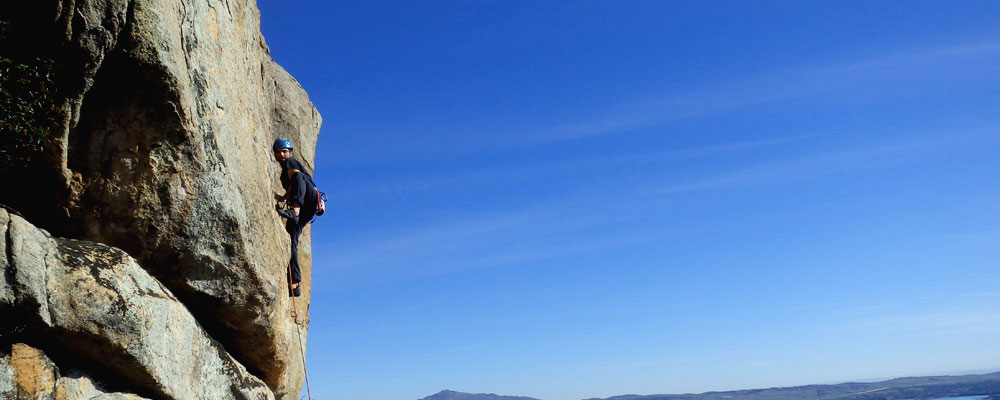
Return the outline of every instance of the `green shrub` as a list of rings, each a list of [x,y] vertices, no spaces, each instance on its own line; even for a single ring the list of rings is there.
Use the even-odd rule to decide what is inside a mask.
[[[57,90],[54,77],[54,60],[41,58],[13,59],[6,54],[0,54],[0,165],[25,164],[42,149],[46,137],[61,115],[56,108],[56,96]],[[7,24],[0,21],[0,43],[5,42]]]

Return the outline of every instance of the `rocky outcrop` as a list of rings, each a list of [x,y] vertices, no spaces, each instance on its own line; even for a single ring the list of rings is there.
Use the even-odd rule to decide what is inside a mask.
[[[185,330],[186,337],[213,341],[190,357],[209,357],[215,348],[222,365],[230,359],[264,382],[277,399],[296,398],[303,379],[295,322],[288,316],[291,305],[285,289],[288,237],[273,210],[272,191],[277,190],[278,166],[270,154],[270,144],[277,136],[289,136],[296,144],[297,157],[311,169],[320,117],[297,82],[271,59],[259,29],[259,16],[254,2],[243,0],[52,0],[0,6],[0,19],[7,20],[5,49],[20,59],[47,58],[55,61],[59,97],[53,106],[62,112],[58,122],[50,127],[46,150],[27,165],[0,170],[6,181],[0,201],[21,212],[27,220],[58,236],[91,243],[54,239],[60,255],[79,250],[76,260],[58,260],[71,272],[81,275],[87,262],[101,262],[115,252],[96,243],[123,250],[121,261],[108,268],[144,269],[154,281],[137,281],[136,286],[107,288],[101,278],[93,278],[105,291],[93,293],[136,313],[143,308],[127,308],[132,299],[158,287],[178,302],[156,303],[166,311],[183,305],[204,330],[204,336]],[[92,333],[75,336],[45,320],[53,315],[38,310],[29,324],[52,335],[68,335],[88,343],[102,336],[122,359],[136,364],[135,342],[119,343],[109,338],[118,323],[152,324],[159,330],[173,326],[162,319],[139,320],[109,308],[111,321],[96,314],[79,324],[97,324]],[[297,302],[305,339],[310,282],[309,233],[300,242],[304,294]],[[157,367],[114,369],[106,373],[141,382],[160,379],[163,364]],[[155,394],[184,393],[182,389],[155,388],[159,383],[142,385]],[[19,271],[42,279],[48,272],[25,269]],[[80,356],[101,364],[80,345]],[[32,302],[26,298],[13,303],[21,307]],[[46,297],[37,293],[40,308]],[[24,188],[39,188],[26,196]]]
[[[207,334],[177,298],[122,251],[97,243],[53,238],[17,216],[0,209],[0,234],[4,239],[0,249],[5,256],[0,262],[5,278],[0,286],[0,310],[12,317],[1,323],[0,330],[4,337],[41,343],[41,347],[71,350],[73,359],[82,365],[98,365],[110,375],[127,378],[120,385],[156,398],[183,399],[207,398],[216,399],[273,399],[272,392],[258,379],[250,374]]]
[[[66,374],[62,374],[54,362],[41,351],[23,343],[14,343],[8,349],[0,352],[0,398],[5,399],[43,400],[51,399],[58,400],[142,400],[147,398],[128,393],[108,392],[98,383],[91,378],[76,371],[70,371]]]

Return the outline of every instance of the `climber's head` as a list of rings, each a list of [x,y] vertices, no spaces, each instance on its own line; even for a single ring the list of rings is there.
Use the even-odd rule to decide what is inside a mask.
[[[293,146],[291,140],[287,138],[282,137],[275,140],[272,147],[274,152],[275,159],[279,162],[283,163],[285,161],[289,158],[293,156]]]

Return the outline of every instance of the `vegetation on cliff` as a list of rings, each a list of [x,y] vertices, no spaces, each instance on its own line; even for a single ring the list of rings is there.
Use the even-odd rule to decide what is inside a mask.
[[[55,101],[56,89],[54,61],[50,59],[12,54],[0,54],[0,134],[4,141],[4,146],[0,146],[0,166],[27,163],[33,154],[39,152],[50,128],[57,122],[60,114]],[[6,21],[0,21],[0,48],[8,49],[6,33],[10,24]]]

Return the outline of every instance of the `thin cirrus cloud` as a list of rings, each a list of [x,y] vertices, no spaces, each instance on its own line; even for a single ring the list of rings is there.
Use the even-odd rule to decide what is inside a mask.
[[[793,307],[795,311],[806,312],[817,317],[824,325],[823,330],[836,331],[843,335],[944,335],[983,332],[1000,332],[1000,314],[993,305],[1000,299],[1000,292],[978,292],[931,295],[916,295],[903,299],[890,301],[882,300],[873,302],[859,301],[845,301],[841,299],[836,302]]]
[[[512,182],[593,174],[597,172],[625,166],[634,167],[662,167],[683,162],[693,162],[710,157],[722,157],[755,151],[761,151],[785,145],[799,143],[820,135],[793,135],[785,137],[750,140],[740,140],[710,145],[660,151],[647,151],[624,154],[601,155],[565,160],[546,160],[540,164],[511,163],[472,169],[450,170],[439,173],[419,172],[414,176],[396,178],[379,185],[364,185],[353,191],[335,194],[341,201],[367,201],[372,196],[410,196],[425,193],[431,193],[474,185],[489,185],[499,182]]]
[[[366,279],[395,279],[434,275],[555,258],[661,239],[691,232],[656,228],[653,232],[640,230],[612,233],[605,232],[601,229],[627,220],[647,218],[679,196],[690,196],[709,190],[757,189],[771,185],[795,183],[829,178],[833,176],[915,164],[934,156],[991,142],[991,135],[975,132],[961,135],[926,135],[897,139],[893,142],[878,144],[865,143],[846,148],[789,156],[778,160],[756,161],[715,174],[697,177],[657,176],[658,172],[634,185],[619,187],[612,191],[586,191],[504,212],[480,212],[474,217],[454,217],[442,222],[404,231],[357,232],[354,240],[338,244],[336,250],[323,261],[333,266],[330,270],[350,278],[354,271],[365,271]],[[703,229],[725,229],[709,221],[702,221]],[[706,148],[701,151],[681,152],[691,154],[719,154]],[[757,149],[747,142],[729,149]],[[608,205],[620,203],[623,198],[627,203],[609,209]]]
[[[446,222],[387,236],[369,236],[365,239],[342,244],[329,255],[320,259],[331,267],[320,269],[340,275],[335,281],[347,285],[358,283],[350,281],[356,278],[366,282],[423,277],[554,258],[626,245],[652,239],[648,236],[638,234],[612,237],[587,237],[570,240],[558,240],[564,235],[601,224],[601,220],[567,219],[566,212],[572,212],[549,204],[510,212]]]
[[[942,308],[929,310],[909,311],[878,315],[851,322],[847,328],[868,334],[949,335],[988,332],[995,332],[1000,333],[1000,313],[989,307],[981,307],[981,309],[969,309],[966,305],[960,308]]]
[[[419,160],[434,159],[442,155],[453,156],[499,152],[559,144],[588,138],[642,131],[680,120],[711,117],[742,109],[824,99],[848,104],[871,101],[887,101],[916,93],[937,93],[941,83],[960,82],[975,77],[994,76],[991,66],[1000,64],[1000,41],[988,40],[974,43],[960,43],[931,47],[883,52],[876,56],[831,64],[793,67],[755,76],[739,77],[720,84],[706,85],[700,90],[680,93],[665,89],[634,95],[631,101],[601,105],[597,110],[570,120],[527,123],[517,123],[516,116],[505,118],[515,121],[513,126],[489,129],[490,123],[468,123],[477,130],[468,132],[466,127],[445,136],[451,139],[447,142],[437,142],[430,145],[409,141],[425,136],[418,134],[397,135],[400,139],[397,151],[384,150],[385,154],[366,153],[360,149],[356,155],[345,153],[342,157],[356,164],[381,163],[388,154],[396,161],[407,159]],[[657,134],[670,134],[667,129]]]
[[[886,96],[885,91],[872,92],[869,88],[882,82],[900,82],[911,88],[914,81],[937,75],[954,76],[971,72],[992,74],[992,70],[986,67],[1000,62],[1000,42],[989,41],[970,44],[966,43],[892,53],[857,61],[787,70],[734,81],[717,88],[688,93],[648,96],[608,111],[603,117],[558,127],[544,134],[534,136],[533,140],[543,142],[572,140],[587,137],[621,133],[662,124],[671,121],[723,113],[737,108],[810,97],[820,97],[843,93],[849,101],[857,101],[860,94]]]
[[[889,167],[911,163],[917,158],[934,154],[939,154],[957,146],[954,136],[932,136],[911,138],[905,141],[879,145],[866,145],[840,150],[804,154],[773,161],[766,161],[713,176],[694,181],[668,186],[662,189],[663,193],[681,193],[720,189],[726,189],[822,179],[834,175],[864,170]],[[986,135],[974,134],[980,139],[986,139]]]

